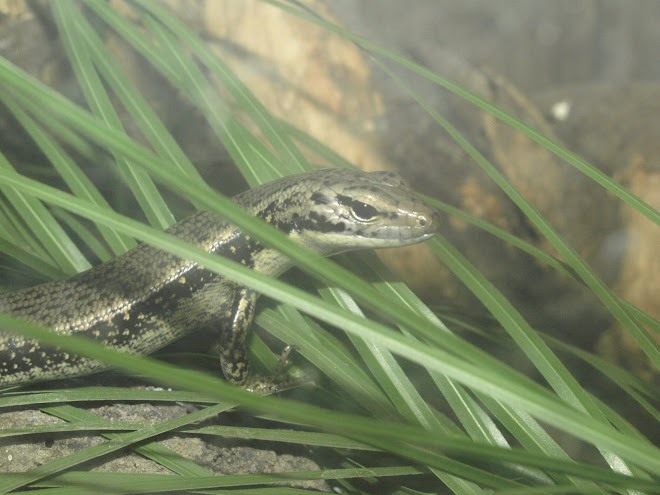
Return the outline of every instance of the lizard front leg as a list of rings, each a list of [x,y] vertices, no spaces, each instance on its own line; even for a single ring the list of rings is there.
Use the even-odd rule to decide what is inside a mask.
[[[249,288],[237,286],[230,304],[226,311],[220,335],[220,360],[223,373],[229,382],[253,392],[266,394],[276,392],[291,385],[294,381],[288,380],[283,372],[288,356],[295,346],[287,346],[282,353],[278,367],[274,375],[268,376],[252,376],[250,368],[248,351],[246,341],[248,333],[254,314],[257,293]]]

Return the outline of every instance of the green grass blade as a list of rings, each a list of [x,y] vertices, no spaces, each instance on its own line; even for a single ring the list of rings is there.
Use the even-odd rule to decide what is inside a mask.
[[[201,404],[216,403],[211,400],[190,392],[166,390],[150,390],[103,386],[93,387],[76,388],[39,390],[12,392],[4,391],[0,399],[0,407],[5,408],[31,406],[43,404],[56,404],[91,401],[100,402],[153,402],[157,403],[168,402],[193,402]]]
[[[163,50],[156,50],[148,39],[134,27],[127,23],[105,2],[87,0],[88,6],[132,45],[135,49],[146,57],[204,113],[211,127],[224,144],[228,152],[251,186],[256,185],[252,161],[260,155],[264,145],[248,131],[232,114],[224,101],[218,97],[215,89],[191,59],[179,41],[159,24],[148,17],[143,18],[151,31],[163,48]],[[272,155],[269,161],[275,160],[278,164],[271,171],[286,169],[285,164]],[[270,176],[269,180],[280,177],[279,173],[275,172]]]
[[[660,412],[645,399],[642,394],[649,398],[656,399],[660,397],[660,387],[654,384],[645,381],[629,372],[598,356],[563,342],[549,335],[538,332],[541,337],[551,348],[568,353],[592,367],[619,387],[633,399],[657,421],[660,421]],[[595,399],[600,407],[610,419],[615,416],[614,411]],[[490,334],[491,340],[497,341],[503,345],[510,344],[503,339]]]
[[[279,123],[224,62],[189,28],[161,5],[151,2],[139,1],[140,6],[151,14],[185,44],[191,48],[200,60],[222,83],[236,100],[239,107],[249,115],[271,145],[285,166],[282,170],[286,170],[292,173],[301,172],[308,168],[307,160],[283,131]]]
[[[441,428],[444,432],[449,429],[440,423],[434,413],[421,397],[392,355],[384,348],[375,344],[353,336],[349,336],[352,342],[365,362],[403,418],[412,424],[418,424],[428,429]],[[365,317],[355,302],[346,292],[339,289],[323,288],[318,291],[326,301],[330,301],[360,317]]]
[[[194,462],[155,442],[151,442],[137,446],[133,446],[133,450],[139,454],[182,476],[209,476],[211,473]],[[114,421],[105,420],[93,414],[69,405],[49,407],[41,408],[44,413],[52,415],[69,422],[87,421],[91,430],[93,430],[104,427],[110,429]],[[101,435],[108,439],[114,439],[120,437],[120,433],[105,433]]]
[[[517,440],[523,447],[532,452],[543,453],[561,459],[570,460],[569,456],[562,448],[531,416],[504,403],[495,400],[480,393],[480,399],[496,417]],[[560,473],[549,473],[554,483],[572,485],[577,488],[594,487],[593,483],[571,476]]]
[[[446,375],[430,372],[431,376],[439,390],[450,405],[459,420],[473,441],[506,447],[510,446],[504,434],[487,414],[481,406],[477,404],[461,385],[452,381]],[[374,285],[382,293],[390,293],[401,299],[404,304],[437,324],[439,328],[443,328],[445,332],[450,332],[425,305],[402,282],[391,282],[393,276],[386,267],[373,255],[366,253],[359,256],[360,264],[354,258],[345,261],[354,272],[360,272],[367,266],[371,272],[371,277],[375,277]],[[516,431],[510,431],[517,438]],[[537,472],[534,476],[541,477]],[[519,465],[516,469],[522,469]]]
[[[79,197],[90,201],[101,206],[110,207],[107,202],[93,184],[85,175],[61,146],[47,134],[43,130],[21,107],[8,98],[5,103],[19,122],[29,134],[52,164],[72,192]],[[114,232],[100,225],[98,230],[116,255],[120,254],[135,246],[134,240],[120,236]]]
[[[94,64],[99,70],[110,87],[118,97],[136,124],[153,148],[161,157],[170,162],[177,170],[191,179],[204,182],[198,172],[156,114],[151,108],[115,60],[103,42],[90,25],[76,10],[75,15],[69,21],[78,32],[80,42],[89,53]],[[67,7],[67,14],[72,14],[71,7]]]
[[[68,487],[72,485],[97,486],[105,490],[117,490],[121,493],[159,493],[195,491],[205,489],[234,487],[321,479],[334,479],[355,478],[368,476],[381,477],[421,475],[424,471],[412,466],[393,466],[358,469],[357,468],[311,471],[286,472],[267,474],[230,475],[220,476],[194,477],[184,477],[168,475],[104,473],[87,473],[73,472],[62,475],[37,486],[57,486]]]
[[[369,445],[351,440],[338,435],[279,428],[256,428],[218,425],[206,426],[191,425],[176,430],[180,433],[203,436],[263,441],[338,449],[373,451],[378,450]],[[23,436],[86,431],[135,431],[152,426],[151,422],[108,421],[88,413],[77,408],[69,409],[69,406],[55,407],[47,406],[48,414],[54,413],[70,422],[0,430],[0,438],[8,438]],[[61,414],[61,410],[75,412],[76,416]],[[88,415],[77,415],[81,412]]]
[[[353,344],[398,411],[405,420],[412,424],[418,424],[426,429],[448,432],[456,432],[456,427],[447,420],[443,421],[435,413],[421,396],[395,359],[393,355],[385,348],[367,340],[362,339],[356,336],[349,335]],[[475,494],[482,493],[481,489],[474,483],[458,478],[465,473],[455,471],[453,475],[447,473],[445,464],[445,470],[432,470],[455,494]],[[320,294],[325,300],[334,302],[343,308],[359,316],[363,314],[353,299],[345,292],[339,289],[319,289]]]
[[[263,144],[238,120],[229,107],[217,94],[216,90],[193,61],[187,55],[184,48],[174,36],[159,24],[146,18],[147,24],[160,43],[164,45],[173,56],[172,63],[179,66],[179,86],[200,109],[205,115],[209,124],[223,143],[246,179],[251,186],[255,185],[254,163],[255,151],[264,148]],[[271,154],[270,158],[278,164],[270,170],[280,170],[285,168],[285,164]],[[273,174],[268,180],[278,178],[278,174]]]
[[[4,239],[0,239],[0,252],[1,252],[13,258],[13,259],[37,272],[42,274],[48,279],[62,278],[66,276],[66,274],[50,263],[49,260],[45,260],[28,252],[16,245]]]
[[[267,329],[275,336],[286,342],[294,342],[300,348],[296,351],[313,363],[322,372],[341,387],[342,391],[352,396],[357,403],[376,417],[384,419],[392,419],[396,417],[388,400],[341,343],[329,335],[317,324],[311,321],[306,321],[294,308],[281,308],[279,312],[268,310],[261,312],[257,318],[257,323]],[[302,324],[303,331],[299,332]],[[341,362],[341,366],[336,365]]]
[[[85,40],[81,37],[76,25],[85,22],[77,8],[68,0],[52,3],[54,16],[80,85],[93,112],[98,116],[111,128],[124,131],[122,125],[94,67]],[[120,174],[135,196],[146,216],[152,225],[165,228],[174,223],[174,218],[168,208],[150,177],[144,170],[137,168],[120,152],[113,152]]]
[[[492,284],[485,279],[457,250],[441,237],[437,236],[430,244],[431,249],[447,266],[480,300],[507,331],[560,397],[575,407],[585,411],[598,421],[605,421],[605,417],[582,388],[554,354],[523,318]],[[603,455],[613,467],[630,472],[621,459],[609,452],[602,451]]]
[[[76,218],[64,210],[58,208],[54,208],[53,211],[54,216],[60,220],[64,224],[79,238],[80,238],[101,262],[104,262],[114,257],[105,246],[94,234],[90,229]]]
[[[71,275],[91,267],[86,259],[55,219],[40,201],[23,193],[5,185],[0,185],[0,190],[7,198],[20,216],[62,272]],[[0,152],[0,171],[12,171],[15,169]]]
[[[413,424],[419,424],[426,429],[433,430],[438,428],[442,431],[456,431],[456,426],[443,424],[420,396],[389,351],[382,347],[354,336],[349,335],[361,356],[381,384],[401,415]],[[320,356],[311,356],[305,353],[305,346],[300,343],[300,336],[291,335],[286,341],[295,341],[301,345],[301,353],[318,365],[330,356],[329,367],[321,368],[330,376],[337,372],[335,363],[342,362],[341,370],[342,376],[348,371],[348,381],[340,379],[343,384],[342,389],[348,391],[354,391],[355,400],[367,406],[367,410],[376,417],[387,419],[392,415],[380,413],[376,402],[354,385],[356,376],[363,374],[359,367],[355,370],[347,369],[347,363],[353,363],[351,358],[339,357],[328,351],[333,348],[326,339],[318,345]],[[437,470],[432,470],[447,486],[451,486],[456,494],[483,493],[474,483],[462,480],[453,475]],[[343,308],[361,316],[362,314],[348,294],[338,289],[319,289],[320,294],[325,300],[337,302]],[[371,384],[370,379],[366,383]]]
[[[34,468],[27,472],[5,475],[0,481],[0,493],[5,493],[27,485],[41,479],[49,477],[64,470],[117,451],[130,445],[150,439],[156,436],[200,420],[206,419],[226,410],[228,406],[220,404],[196,411],[187,415],[159,423],[143,430],[118,435],[113,439],[101,444],[90,447]]]

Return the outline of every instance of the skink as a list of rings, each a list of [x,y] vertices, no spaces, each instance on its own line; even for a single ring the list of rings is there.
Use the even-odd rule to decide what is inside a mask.
[[[122,255],[72,277],[0,295],[0,311],[43,325],[58,333],[85,336],[122,352],[148,354],[195,330],[219,332],[221,369],[229,382],[256,392],[271,392],[281,388],[282,376],[263,377],[251,375],[245,339],[253,316],[258,293],[190,262],[146,244],[142,244]],[[422,202],[400,176],[391,172],[366,173],[345,169],[321,169],[287,177],[237,195],[234,200],[251,214],[262,218],[284,232],[292,239],[325,255],[365,248],[397,247],[422,242],[438,231],[438,214]],[[239,229],[208,212],[200,212],[168,228],[168,232],[209,252],[230,258],[268,276],[278,276],[291,266],[290,259],[257,242]],[[0,387],[87,374],[103,369],[103,363],[57,349],[41,346],[37,341],[0,330]]]

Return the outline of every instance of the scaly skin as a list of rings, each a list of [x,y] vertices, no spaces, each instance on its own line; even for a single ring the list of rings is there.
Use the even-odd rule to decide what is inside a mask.
[[[142,244],[123,255],[70,278],[47,283],[19,291],[0,295],[0,311],[46,326],[58,333],[85,336],[122,352],[144,354],[150,353],[194,330],[219,331],[222,370],[228,381],[254,391],[273,392],[283,383],[280,377],[255,377],[251,375],[245,341],[254,311],[257,293],[185,260],[146,244]],[[439,221],[436,212],[421,202],[398,175],[387,172],[364,173],[345,169],[323,169],[281,179],[237,195],[234,200],[249,212],[264,219],[284,232],[292,239],[325,255],[364,248],[397,247],[424,241],[437,232]],[[236,228],[208,212],[200,212],[170,227],[168,232],[209,252],[228,257],[264,274],[277,277],[291,266],[290,261],[279,253],[260,244]],[[55,349],[41,346],[37,341],[8,333],[0,333],[0,387],[86,374],[105,368],[102,363]]]

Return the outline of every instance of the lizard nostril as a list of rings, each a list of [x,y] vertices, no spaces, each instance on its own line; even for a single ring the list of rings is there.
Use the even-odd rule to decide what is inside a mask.
[[[427,221],[425,217],[420,217],[418,220],[418,222],[421,227],[425,227],[427,225]]]

